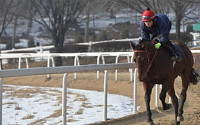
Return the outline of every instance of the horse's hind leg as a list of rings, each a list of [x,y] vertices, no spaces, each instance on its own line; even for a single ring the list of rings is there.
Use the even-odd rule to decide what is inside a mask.
[[[175,114],[175,119],[176,125],[180,125],[180,121],[177,121],[178,111],[178,101],[177,97],[175,93],[174,86],[171,86],[168,91],[168,93],[172,100],[173,106],[174,104]]]
[[[168,88],[169,84],[168,82],[167,84],[163,84],[162,87],[162,89],[160,93],[160,99],[162,103],[163,109],[164,110],[166,110],[170,108],[170,104],[168,104],[165,102],[166,96],[166,91],[167,93],[169,86]]]
[[[184,104],[186,100],[187,95],[187,91],[189,83],[189,77],[185,76],[181,76],[182,80],[182,88],[180,96],[179,104],[178,117],[178,121],[183,121],[184,120],[183,115],[184,110],[183,112],[183,110]]]

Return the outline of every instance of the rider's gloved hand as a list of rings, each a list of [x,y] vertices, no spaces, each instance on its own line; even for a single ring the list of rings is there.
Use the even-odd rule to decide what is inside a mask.
[[[155,39],[151,42],[153,43],[155,48],[158,49],[160,48],[161,44],[159,40],[160,39]]]
[[[160,48],[161,44],[160,42],[159,42],[155,44],[155,48],[158,49]]]

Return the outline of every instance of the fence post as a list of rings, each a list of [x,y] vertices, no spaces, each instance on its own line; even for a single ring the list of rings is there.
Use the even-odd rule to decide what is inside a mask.
[[[80,55],[76,55],[74,58],[74,66],[78,66],[77,65],[79,66],[80,65],[79,56]],[[77,73],[75,71],[74,75],[74,79],[77,79]]]
[[[21,54],[18,60],[18,69],[21,69],[21,60],[22,56]]]
[[[54,57],[51,57],[52,65],[52,67],[55,67],[55,64]]]
[[[26,64],[26,68],[29,68],[28,58],[25,58]]]
[[[50,62],[52,55],[50,55],[49,57],[48,55],[47,63],[47,67],[50,67]],[[50,74],[47,74],[47,79],[50,79],[51,75],[50,77]]]
[[[100,59],[101,55],[98,55],[97,60],[97,65],[100,64]],[[100,75],[98,69],[97,72],[97,79],[99,79]]]
[[[0,125],[2,125],[2,103],[3,97],[2,99],[3,88],[2,90],[3,87],[2,78],[0,78]]]
[[[4,69],[3,68],[2,61],[4,59],[0,59],[0,70]],[[0,53],[1,55],[1,51],[0,49]]]
[[[2,60],[1,58],[0,60],[0,70],[2,70],[3,69]]]
[[[131,68],[130,71],[130,81],[133,81],[133,68]],[[129,62],[133,63],[133,56],[131,56],[131,61]]]
[[[107,88],[108,76],[108,72],[106,69],[104,72],[104,121],[107,121]]]
[[[134,75],[134,80],[133,93],[133,102],[134,106],[133,111],[134,109],[134,115],[137,111],[137,68],[135,68]]]
[[[115,81],[119,80],[118,79],[118,70],[116,68],[115,73]],[[117,55],[116,58],[115,63],[118,64],[118,59],[120,55]]]
[[[66,116],[67,112],[66,114],[67,110],[67,107],[66,109],[67,105],[67,75],[69,74],[65,73],[63,77],[63,84],[62,99],[62,122],[63,124],[61,125],[66,125]]]
[[[158,107],[158,95],[159,85],[157,83],[156,85],[155,88],[156,86],[155,93],[155,106]]]
[[[43,47],[44,46],[40,45],[40,53],[43,53]]]

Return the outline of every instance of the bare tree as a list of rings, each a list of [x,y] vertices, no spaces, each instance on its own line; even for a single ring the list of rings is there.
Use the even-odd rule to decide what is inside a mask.
[[[16,35],[17,25],[18,21],[16,20],[18,20],[18,16],[16,15],[15,14],[14,18],[13,22],[14,20],[13,25],[13,29],[12,42],[12,49],[15,48],[15,43]]]
[[[199,8],[196,6],[196,2],[199,2],[199,0],[189,0],[191,1],[187,0],[169,0],[169,2],[176,16],[175,18],[176,30],[176,39],[180,39],[180,33],[181,23],[184,18],[186,18],[184,19],[190,18],[190,20],[192,19],[196,20],[194,19],[198,19],[197,12],[195,15],[195,11]],[[193,15],[192,17],[190,16]]]
[[[94,21],[97,17],[98,19],[97,14],[98,14],[104,11],[103,8],[105,8],[105,6],[108,0],[100,0],[102,1],[96,0],[84,0],[86,1],[85,8],[83,13],[85,17],[86,18],[83,18],[84,23],[85,21],[85,29],[84,42],[87,42],[88,40],[88,34],[90,21],[93,21],[93,29],[95,29],[95,21]],[[93,33],[95,32],[94,30]]]
[[[12,42],[12,48],[16,48],[15,47],[16,33],[18,25],[18,17],[20,16],[18,16],[21,10],[20,9],[20,5],[22,5],[23,1],[22,1],[17,0],[13,1],[15,8],[11,8],[13,9],[13,14],[12,12],[13,17],[13,21],[11,23],[13,22],[13,27]]]
[[[15,44],[16,32],[17,26],[17,22],[18,16],[16,14],[18,10],[19,4],[19,0],[12,0],[4,1],[6,0],[1,0],[0,7],[1,8],[0,11],[1,15],[0,20],[1,18],[1,24],[0,24],[1,26],[0,37],[4,34],[2,33],[6,33],[5,30],[9,24],[13,23],[13,30],[12,41],[9,41],[11,42],[6,45],[12,45],[8,47],[10,47],[14,48]]]
[[[137,12],[142,14],[147,7],[151,8],[156,13],[161,13],[166,14],[173,13],[174,11],[175,15],[176,35],[176,39],[180,39],[180,29],[182,20],[185,19],[190,18],[191,21],[191,18],[195,20],[195,17],[199,17],[195,13],[198,8],[196,3],[199,3],[200,0],[113,0],[113,2],[117,2],[117,3],[130,8],[136,11]],[[194,16],[195,14],[197,16]],[[172,9],[173,11],[170,10]],[[192,14],[193,16],[191,16]]]
[[[0,28],[1,26],[0,31],[0,39],[1,37],[8,25],[12,21],[14,14],[13,16],[13,11],[14,9],[12,8],[15,8],[15,4],[14,0],[0,0]]]
[[[84,7],[84,1],[80,0],[32,0],[32,6],[34,7],[36,14],[33,19],[35,21],[44,26],[50,33],[52,37],[52,40],[54,44],[56,53],[61,53],[63,50],[63,45],[65,37],[66,31],[68,31],[68,29],[76,20],[82,11]],[[56,65],[62,65],[62,58],[58,57],[57,59],[56,57]]]
[[[5,31],[5,30],[12,20],[13,18],[13,8],[15,8],[14,2],[13,1],[15,0],[0,0],[0,40],[2,36]],[[0,60],[0,69],[3,69],[2,64],[2,60]],[[1,54],[1,49],[0,52]]]
[[[32,19],[35,14],[35,11],[33,5],[32,7],[32,2],[29,0],[24,0],[22,7],[21,9],[20,7],[21,11],[24,11],[24,13],[20,14],[20,17],[24,17],[24,19],[28,21],[27,26],[26,34],[28,37],[32,29],[33,23],[32,25],[33,21]]]
[[[136,11],[137,11],[137,12],[142,14],[147,7],[152,9],[152,11],[153,9],[155,13],[161,13],[168,14],[170,12],[170,8],[167,3],[169,2],[166,0],[113,0],[111,1],[115,2],[120,5],[123,6],[127,7]]]
[[[85,7],[85,15],[86,13],[85,22],[85,29],[84,42],[87,42],[88,40],[88,32],[90,19],[91,7],[91,2],[88,0]]]

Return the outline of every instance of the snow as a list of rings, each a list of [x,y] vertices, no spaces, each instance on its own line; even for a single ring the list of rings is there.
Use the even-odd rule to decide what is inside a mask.
[[[61,100],[62,92],[62,88],[40,87],[21,86],[9,85],[4,84],[3,89],[4,87],[3,98],[3,108],[2,112],[3,112],[2,118],[3,120],[3,124],[27,124],[36,123],[49,125],[47,124],[53,124],[57,125],[62,124],[62,119],[61,114],[56,116],[50,116],[58,110],[61,110],[62,106]],[[70,125],[78,124],[79,125],[92,123],[100,121],[103,121],[104,116],[103,115],[103,101],[104,97],[103,96],[103,92],[92,91],[84,90],[72,89],[68,89],[67,98],[67,124]],[[107,111],[108,111],[107,115],[109,119],[119,118],[128,115],[133,114],[133,100],[130,98],[125,96],[113,94],[108,94],[108,106]],[[21,94],[16,94],[15,91],[21,91]]]
[[[28,46],[28,40],[26,39],[19,39],[20,42],[19,43],[15,43],[15,47],[22,47],[27,48]]]
[[[5,49],[6,49],[6,44],[0,44],[0,50]]]

